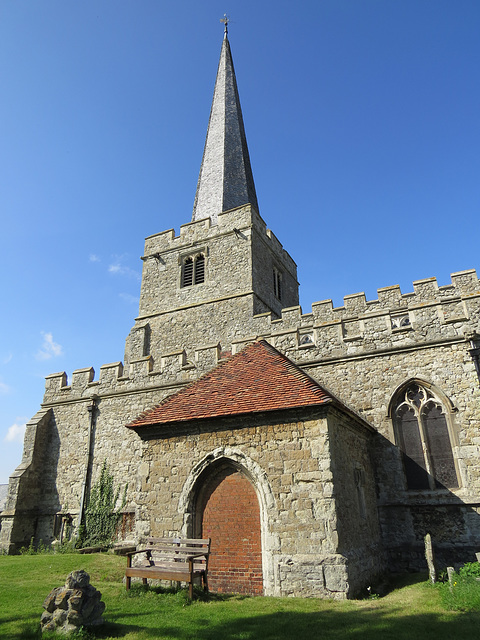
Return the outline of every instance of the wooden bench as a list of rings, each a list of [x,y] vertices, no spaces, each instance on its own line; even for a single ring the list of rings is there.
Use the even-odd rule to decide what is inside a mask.
[[[189,598],[193,599],[193,584],[195,578],[200,578],[204,589],[208,594],[208,580],[207,575],[210,550],[210,539],[158,538],[147,538],[147,547],[136,551],[127,553],[126,584],[126,590],[130,589],[132,577],[140,577],[145,585],[149,579],[180,581],[188,583],[189,587]],[[132,566],[132,557],[143,552],[146,556],[140,565]]]

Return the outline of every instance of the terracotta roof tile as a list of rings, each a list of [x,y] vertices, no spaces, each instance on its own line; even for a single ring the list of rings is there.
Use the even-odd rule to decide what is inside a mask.
[[[261,340],[251,344],[184,389],[168,397],[161,403],[152,409],[145,412],[127,426],[131,428],[235,415],[288,409],[320,405],[332,402],[333,398],[315,381],[274,348],[265,341]]]

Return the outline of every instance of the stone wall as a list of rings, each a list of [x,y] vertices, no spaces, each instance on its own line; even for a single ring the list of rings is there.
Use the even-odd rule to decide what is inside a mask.
[[[358,508],[342,509],[342,545],[346,544],[345,532],[349,526],[355,534],[348,538],[348,548],[356,558],[351,577],[349,563],[341,553],[338,519],[339,505],[351,490],[352,464],[363,464],[368,455],[366,427],[353,417],[343,417],[331,408],[315,412],[314,417],[296,413],[268,419],[250,416],[242,418],[191,423],[190,427],[174,427],[142,432],[149,444],[144,449],[138,477],[138,535],[171,536],[181,531],[188,537],[198,531],[196,496],[203,484],[208,467],[223,459],[240,469],[251,481],[257,492],[260,508],[265,595],[289,595],[343,597],[352,592],[356,592],[383,569],[382,560],[378,553],[379,535],[374,523],[376,517],[373,481],[368,471],[365,486],[365,508],[375,512],[366,514],[365,524],[356,524]],[[330,441],[338,436],[340,431],[350,431],[343,446],[337,449],[338,457],[330,450]],[[334,468],[338,478],[334,484]]]
[[[163,490],[188,475],[181,457],[193,446],[191,465],[214,449],[229,448],[259,465],[278,497],[260,508],[265,515],[280,500],[271,525],[263,524],[263,548],[272,550],[264,570],[269,593],[306,593],[325,588],[327,578],[348,570],[341,551],[337,553],[335,539],[337,529],[333,495],[324,494],[333,474],[318,425],[307,438],[302,429],[290,425],[282,436],[271,424],[251,433],[255,443],[248,443],[249,425],[165,441],[169,455],[157,453],[161,462],[151,473],[157,479],[152,486],[148,446],[124,427],[139,414],[216,366],[228,352],[235,352],[262,336],[378,429],[369,446],[378,494],[378,511],[384,544],[393,567],[408,565],[408,545],[420,545],[423,531],[430,526],[436,547],[480,548],[478,513],[480,506],[480,367],[474,363],[480,352],[480,283],[474,270],[452,274],[452,284],[439,287],[434,278],[414,282],[412,293],[402,293],[397,285],[378,290],[378,298],[368,302],[363,293],[346,296],[342,307],[334,308],[330,299],[312,304],[311,312],[304,314],[299,306],[295,264],[251,205],[220,214],[217,226],[205,220],[183,225],[177,237],[172,230],[146,238],[140,312],[126,341],[125,366],[120,362],[103,365],[96,380],[92,367],[74,371],[69,382],[64,372],[48,375],[42,409],[27,426],[24,461],[12,476],[0,541],[6,549],[27,544],[32,536],[47,542],[52,539],[54,514],[62,512],[78,515],[84,480],[94,483],[105,458],[111,461],[116,484],[128,484],[128,508],[137,510],[137,534],[177,532],[188,525],[180,514],[150,519],[149,509],[164,497]],[[397,390],[411,379],[430,385],[445,399],[460,488],[427,493],[408,491],[390,413],[390,404]],[[312,499],[303,495],[304,485],[322,483],[320,500],[328,527],[319,519],[306,520],[304,538],[282,533],[281,545],[278,527],[294,513],[309,511]],[[202,251],[206,258],[206,282],[182,290],[180,276],[183,256]],[[314,562],[307,578],[303,569],[310,561],[301,549],[307,532],[333,564],[318,575]],[[347,474],[350,484],[363,478],[366,501],[371,500],[371,478],[366,458],[359,461],[358,475]],[[273,293],[272,270],[274,266],[283,272],[284,309]],[[349,451],[358,436],[339,427],[336,460],[342,460],[341,438]],[[89,405],[96,404],[90,462],[88,457]],[[270,455],[268,473],[256,458],[261,447]],[[446,529],[439,528],[437,514],[450,514]],[[342,548],[349,549],[348,525],[343,526]],[[320,473],[316,481],[301,480],[301,474]],[[361,583],[364,571],[373,572],[359,563],[357,575]],[[311,447],[320,447],[324,453],[316,459]],[[180,500],[180,485],[171,494]],[[175,479],[164,480],[173,468]],[[346,513],[356,511],[353,502]]]
[[[370,451],[375,434],[374,429],[369,429],[347,414],[334,409],[329,416],[329,440],[330,444],[333,487],[337,514],[338,553],[345,558],[350,595],[359,595],[366,586],[372,584],[385,569],[385,558],[381,541],[377,507],[375,479]]]
[[[146,239],[139,314],[141,320],[177,310],[194,308],[207,302],[218,301],[232,297],[255,294],[257,308],[250,311],[272,311],[277,315],[281,313],[282,304],[272,296],[272,268],[275,263],[284,273],[284,290],[283,307],[298,304],[298,285],[296,277],[296,265],[277,239],[250,204],[218,215],[218,224],[213,225],[209,219],[201,220],[182,225],[178,236],[171,230],[150,236]],[[181,287],[181,266],[183,258],[201,253],[205,256],[205,283],[187,287]]]

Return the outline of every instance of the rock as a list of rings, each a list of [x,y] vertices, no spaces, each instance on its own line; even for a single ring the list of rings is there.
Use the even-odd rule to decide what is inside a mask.
[[[65,586],[56,588],[48,595],[43,604],[45,610],[41,617],[41,631],[57,631],[63,633],[69,633],[83,626],[87,627],[102,624],[102,615],[105,609],[105,603],[101,601],[101,593],[90,584],[90,576],[83,570],[71,572],[66,580]]]

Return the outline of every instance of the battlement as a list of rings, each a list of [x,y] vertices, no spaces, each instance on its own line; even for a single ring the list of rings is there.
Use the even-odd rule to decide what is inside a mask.
[[[266,224],[252,205],[248,204],[218,214],[217,224],[213,224],[209,218],[194,221],[181,225],[179,235],[175,235],[175,229],[170,229],[147,237],[145,241],[145,253],[144,260],[156,256],[165,252],[185,249],[207,241],[219,236],[231,233],[237,234],[254,228],[276,254],[281,254],[296,270],[296,265],[272,231],[267,228]]]
[[[186,351],[182,349],[174,352],[163,354],[159,359],[157,368],[151,355],[132,360],[125,369],[122,362],[117,362],[105,364],[100,367],[99,379],[95,381],[95,372],[93,367],[84,368],[73,371],[69,385],[66,372],[60,372],[51,374],[46,377],[44,404],[68,401],[113,395],[121,393],[140,391],[161,386],[174,386],[193,381],[219,363],[221,356],[221,349],[219,343],[200,346],[193,351],[191,362],[187,357]]]
[[[419,306],[442,304],[458,299],[462,299],[480,295],[480,282],[474,269],[451,273],[452,284],[439,287],[435,277],[414,281],[413,285],[414,291],[402,294],[399,284],[377,289],[378,298],[374,300],[367,300],[364,292],[357,293],[344,296],[344,306],[334,308],[331,299],[312,303],[312,313],[315,319],[322,321],[340,320],[347,316],[367,314],[378,311],[396,311],[403,309],[413,309]],[[287,316],[291,314],[291,309],[286,309]]]
[[[334,307],[331,299],[313,303],[311,313],[304,314],[300,306],[283,309],[280,318],[267,314],[254,316],[249,335],[262,336],[294,360],[343,357],[397,348],[458,339],[470,332],[480,330],[480,283],[474,269],[451,274],[452,284],[439,287],[435,277],[413,282],[414,291],[402,294],[399,284],[378,289],[378,299],[367,300],[364,292],[346,295],[342,307]],[[236,340],[233,346],[234,353],[250,341],[252,337]]]
[[[422,345],[467,339],[472,333],[480,331],[480,284],[475,269],[452,274],[452,284],[439,287],[435,277],[413,282],[414,291],[403,294],[398,285],[378,289],[378,298],[369,302],[363,292],[344,296],[344,306],[334,308],[331,299],[313,303],[311,312],[304,314],[300,306],[283,309],[279,318],[270,313],[264,313],[253,317],[243,328],[243,334],[234,338],[230,344],[211,343],[204,345],[185,346],[177,350],[153,355],[135,355],[125,367],[120,361],[101,366],[98,381],[92,367],[74,370],[69,385],[64,371],[46,377],[45,403],[66,401],[125,392],[132,392],[170,386],[174,388],[192,381],[221,362],[222,348],[236,353],[247,344],[262,337],[297,362],[356,356],[400,348],[414,348]],[[149,333],[145,327],[138,327],[137,354],[144,353]]]

